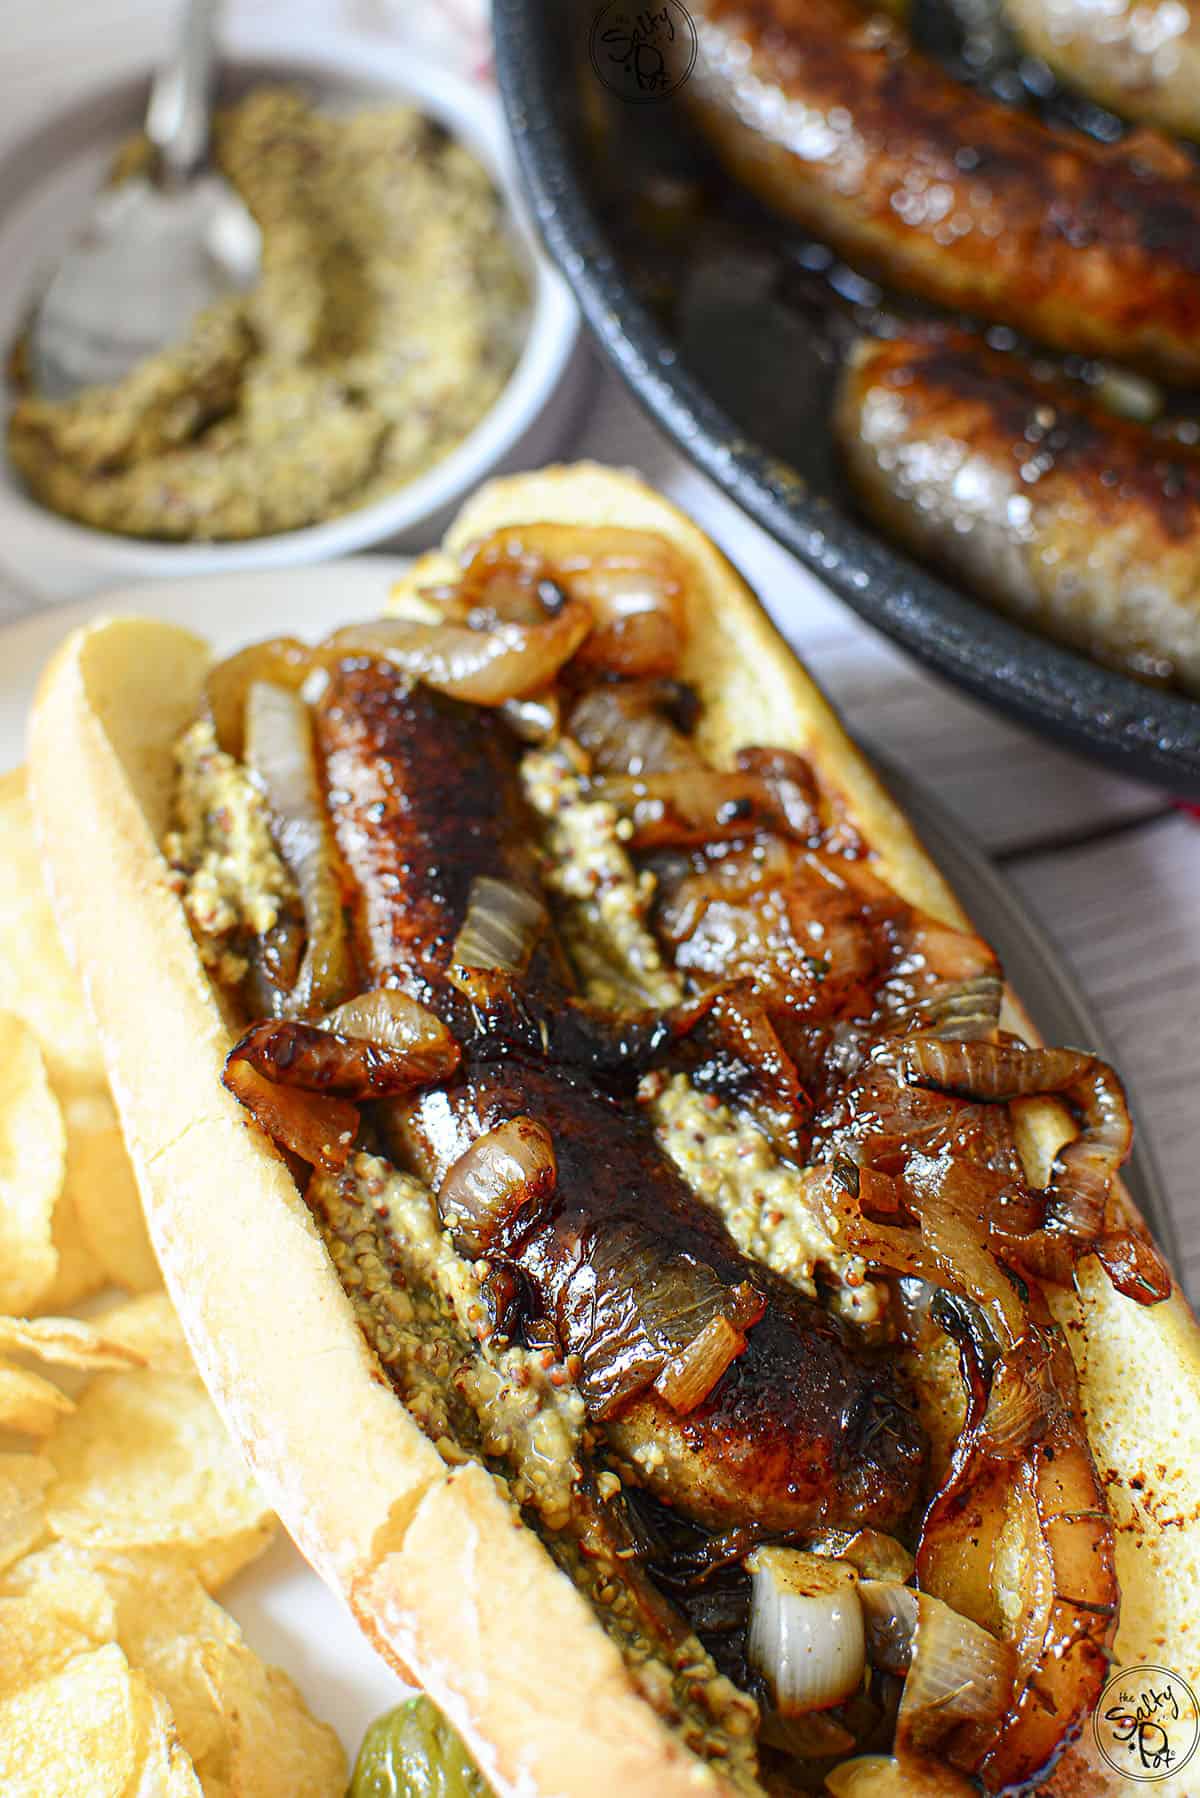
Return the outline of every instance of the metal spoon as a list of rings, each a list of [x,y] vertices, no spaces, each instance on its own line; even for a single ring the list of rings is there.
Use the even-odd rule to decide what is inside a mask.
[[[145,128],[156,153],[151,174],[134,176],[100,194],[86,223],[67,250],[45,288],[30,326],[29,347],[33,384],[46,399],[68,399],[84,387],[118,382],[146,357],[182,341],[197,314],[225,294],[249,287],[257,275],[261,251],[259,230],[239,196],[223,178],[206,167],[218,0],[186,0],[178,44],[153,80]]]

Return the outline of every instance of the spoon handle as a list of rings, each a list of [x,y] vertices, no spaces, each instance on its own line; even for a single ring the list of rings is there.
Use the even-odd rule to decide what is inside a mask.
[[[146,133],[159,153],[161,177],[168,186],[186,182],[203,162],[208,149],[211,91],[216,49],[216,30],[221,0],[186,0],[174,49],[157,71],[152,84],[146,122]]]

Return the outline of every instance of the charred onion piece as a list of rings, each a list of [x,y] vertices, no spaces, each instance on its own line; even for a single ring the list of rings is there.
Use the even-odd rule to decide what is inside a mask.
[[[654,1382],[654,1388],[677,1415],[685,1415],[694,1410],[705,1400],[732,1363],[747,1348],[747,1338],[723,1312],[717,1314],[681,1352],[666,1364]]]
[[[765,1677],[777,1710],[785,1717],[803,1715],[841,1703],[861,1687],[865,1666],[864,1612],[858,1596],[858,1574],[848,1563],[788,1548],[763,1547],[750,1554],[745,1564],[753,1582],[748,1647],[749,1662]]]
[[[297,693],[274,683],[255,680],[249,686],[246,710],[246,753],[249,764],[265,789],[274,835],[281,855],[295,881],[303,906],[307,943],[299,975],[286,1003],[289,1016],[313,1016],[341,1001],[353,978],[335,862],[335,849],[319,780],[310,711]]]
[[[362,1039],[381,1048],[402,1052],[421,1050],[431,1056],[438,1054],[447,1061],[449,1072],[459,1063],[458,1047],[446,1025],[430,1010],[399,990],[391,988],[376,988],[345,1002],[319,1020],[323,1029],[348,1037]]]
[[[482,541],[465,569],[459,591],[465,605],[512,614],[553,596],[586,606],[592,630],[576,657],[579,666],[625,676],[671,674],[682,652],[684,571],[675,550],[658,535],[619,528],[542,523],[511,527]]]
[[[644,776],[703,766],[702,759],[682,725],[695,707],[690,690],[675,682],[650,679],[597,685],[582,696],[569,716],[569,733],[588,754],[594,771],[602,775]]]
[[[251,684],[264,681],[293,692],[297,691],[320,664],[320,654],[311,646],[291,637],[279,637],[254,644],[213,666],[206,677],[205,692],[220,748],[239,761],[245,758],[247,704]]]
[[[452,1232],[457,1250],[472,1259],[488,1255],[500,1234],[532,1221],[532,1212],[553,1196],[557,1174],[552,1138],[543,1125],[526,1116],[513,1117],[477,1139],[448,1170],[436,1195],[441,1219]]]
[[[235,1049],[225,1064],[223,1084],[246,1108],[269,1137],[313,1167],[336,1172],[345,1166],[353,1149],[359,1125],[358,1107],[341,1098],[275,1083]]]
[[[1020,1374],[1041,1384],[1043,1415],[1023,1454],[998,1458],[989,1451],[987,1433],[969,1422],[955,1450],[955,1464],[926,1515],[918,1548],[917,1573],[922,1587],[1011,1645],[1016,1661],[1012,1700],[999,1729],[982,1729],[970,1743],[956,1738],[955,1759],[980,1773],[988,1790],[1015,1788],[1043,1772],[1093,1706],[1107,1672],[1117,1599],[1112,1527],[1087,1439],[1071,1352],[1035,1286],[1027,1298],[1038,1347]]]
[[[246,1062],[271,1083],[317,1093],[330,1093],[359,1102],[391,1096],[450,1076],[460,1061],[459,1047],[448,1034],[440,1041],[397,1049],[300,1021],[271,1020],[252,1027],[232,1050],[227,1065]]]
[[[990,1102],[1007,1102],[1019,1097],[1068,1091],[1080,1085],[1098,1065],[1093,1057],[1071,1049],[1030,1048],[1014,1039],[1001,1043],[949,1041],[927,1035],[915,1035],[902,1040],[895,1052],[901,1068],[909,1078],[962,1098]]]
[[[427,624],[395,617],[344,628],[329,638],[329,649],[378,657],[448,696],[484,706],[500,706],[509,701],[525,699],[547,687],[583,643],[591,627],[591,615],[582,601],[568,601],[554,614],[528,623],[494,619],[477,628],[455,622]]]
[[[799,781],[788,774],[755,772],[749,767],[725,772],[702,766],[643,776],[608,776],[590,781],[589,795],[610,803],[631,822],[630,847],[641,850],[669,847],[697,847],[773,830],[806,841],[817,827],[817,818]],[[763,753],[748,751],[739,756],[740,760]]]
[[[994,1350],[1014,1346],[1024,1334],[1027,1319],[1018,1289],[986,1247],[969,1168],[937,1158],[911,1157],[914,1185],[843,1160],[812,1176],[814,1195],[824,1209],[827,1225],[839,1246],[858,1253],[875,1266],[927,1281],[931,1285],[969,1300],[980,1310]]]
[[[941,1753],[967,1771],[973,1771],[977,1756],[969,1749],[964,1763],[958,1746],[964,1736],[972,1743],[992,1734],[1011,1701],[1016,1661],[1012,1646],[930,1594],[906,1586],[863,1579],[857,1588],[866,1620],[868,1653],[879,1668],[906,1677],[896,1726],[895,1751],[901,1762],[909,1752],[921,1757]]]
[[[454,942],[449,971],[450,980],[476,1002],[484,1006],[495,1001],[501,991],[527,972],[539,939],[549,920],[545,904],[528,890],[509,881],[483,876],[475,878],[469,893],[465,919]]]

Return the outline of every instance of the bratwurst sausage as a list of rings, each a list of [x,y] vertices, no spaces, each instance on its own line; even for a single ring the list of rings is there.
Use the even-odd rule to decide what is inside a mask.
[[[638,1113],[547,1069],[508,1062],[468,1065],[456,1081],[403,1102],[401,1135],[416,1172],[442,1193],[456,1162],[490,1130],[519,1115],[529,1115],[550,1134],[556,1163],[555,1187],[499,1225],[485,1250],[489,1261],[516,1274],[533,1322],[549,1326],[559,1355],[579,1357],[581,1391],[619,1457],[664,1501],[714,1530],[749,1524],[784,1532],[833,1523],[892,1525],[912,1509],[924,1460],[919,1424],[903,1404],[886,1361],[858,1345],[842,1322],[736,1247],[716,1213],[695,1196],[661,1151],[648,1123]],[[714,1277],[727,1291],[754,1297],[745,1346],[698,1406],[680,1415],[635,1374],[624,1397],[620,1385],[647,1332],[670,1331],[673,1314],[703,1302]]]
[[[700,59],[683,93],[728,170],[763,201],[894,286],[954,309],[1008,324],[1052,346],[1113,357],[1186,384],[1200,379],[1200,183],[1186,173],[1165,173],[1167,150],[1149,160],[1130,148],[1103,146],[1081,133],[1056,129],[972,91],[912,48],[893,21],[863,12],[855,0],[695,0]]]
[[[617,1447],[668,1502],[717,1527],[752,1521],[771,1529],[797,1529],[818,1520],[893,1522],[913,1507],[924,1460],[920,1426],[899,1401],[887,1364],[860,1348],[843,1325],[766,1269],[743,1258],[715,1214],[686,1187],[635,1105],[618,1103],[532,1057],[507,1024],[499,1045],[486,1031],[455,1082],[389,1105],[384,1128],[436,1190],[462,1155],[500,1125],[527,1118],[552,1142],[557,1175],[533,1213],[522,1209],[485,1252],[513,1280],[512,1300],[553,1336],[558,1353],[578,1358],[581,1391]],[[498,875],[534,888],[534,828],[522,808],[512,755],[490,715],[429,693],[378,662],[349,661],[334,672],[317,717],[331,820],[355,889],[352,902],[358,957],[374,985],[399,984],[470,1040],[474,1028],[446,974],[474,878]],[[747,1342],[700,1404],[682,1415],[653,1395],[645,1357],[657,1342],[691,1344],[703,1319],[726,1313]],[[561,994],[562,965],[550,931],[526,976],[534,989]]]
[[[1062,79],[1121,115],[1193,138],[1200,138],[1200,16],[1189,0],[1162,0],[1148,7],[1142,0],[1109,0],[1101,7],[1092,0],[1005,0],[1004,12],[1024,46],[1047,63]]]
[[[1068,383],[1038,379],[1017,357],[996,352],[964,333],[858,342],[843,371],[833,424],[846,470],[863,507],[884,531],[921,557],[964,579],[972,591],[1017,619],[1103,663],[1140,678],[1200,695],[1200,455],[1164,441],[1145,427],[1117,418]]]

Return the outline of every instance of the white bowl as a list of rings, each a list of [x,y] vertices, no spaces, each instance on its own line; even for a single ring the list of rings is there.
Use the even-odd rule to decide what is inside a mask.
[[[32,499],[7,461],[0,457],[0,558],[24,586],[45,599],[73,598],[114,582],[287,566],[313,562],[384,544],[414,549],[432,542],[462,496],[492,472],[515,465],[532,466],[550,457],[571,425],[585,370],[574,300],[538,249],[521,199],[498,104],[493,95],[425,61],[404,46],[370,45],[306,29],[301,50],[280,33],[242,26],[225,33],[222,84],[235,92],[263,79],[299,81],[322,101],[338,107],[390,99],[413,103],[439,120],[479,156],[507,200],[512,223],[533,272],[534,295],[528,332],[520,360],[500,398],[472,432],[441,462],[388,497],[322,524],[234,544],[167,544],[102,532],[62,518]],[[32,131],[0,146],[0,358],[6,352],[45,270],[84,213],[118,142],[142,121],[147,81],[143,74],[90,92]]]

